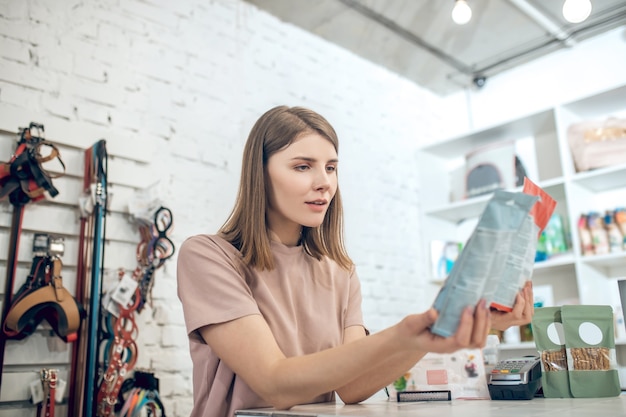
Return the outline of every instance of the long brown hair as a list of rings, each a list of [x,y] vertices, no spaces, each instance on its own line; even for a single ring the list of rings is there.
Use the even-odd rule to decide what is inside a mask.
[[[267,227],[266,212],[268,201],[268,184],[265,167],[269,158],[275,153],[290,145],[300,135],[307,132],[314,132],[329,140],[338,153],[338,140],[335,130],[325,118],[311,110],[299,107],[278,106],[268,111],[259,118],[251,130],[244,148],[240,185],[235,205],[231,214],[219,231],[219,235],[239,249],[243,256],[243,261],[250,266],[261,270],[274,268],[274,264]],[[338,187],[322,223],[319,227],[303,227],[301,242],[307,253],[317,259],[327,256],[348,270],[353,264],[346,251],[343,239],[343,210],[339,188]]]

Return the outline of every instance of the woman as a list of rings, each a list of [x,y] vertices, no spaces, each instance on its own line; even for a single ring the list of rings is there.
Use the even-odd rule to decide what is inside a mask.
[[[333,127],[319,114],[305,108],[280,106],[267,111],[252,128],[244,150],[240,187],[235,206],[229,218],[216,235],[200,235],[189,238],[181,247],[178,259],[178,293],[183,305],[193,364],[194,408],[191,416],[232,416],[237,409],[268,406],[286,409],[298,404],[333,400],[335,391],[345,403],[361,402],[395,380],[428,352],[452,352],[461,348],[483,347],[491,322],[491,315],[484,301],[464,312],[457,332],[453,337],[442,338],[428,331],[437,317],[434,310],[408,316],[395,325],[369,336],[362,319],[360,284],[353,264],[345,250],[342,233],[342,205],[337,181],[338,139]],[[530,322],[529,291],[519,295],[514,312],[495,318],[505,327],[517,321]]]

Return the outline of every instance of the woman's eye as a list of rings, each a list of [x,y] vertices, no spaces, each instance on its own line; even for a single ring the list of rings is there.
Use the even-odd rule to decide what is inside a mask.
[[[299,165],[295,167],[295,170],[300,171],[304,171],[308,169],[309,168],[308,165]]]
[[[327,166],[326,169],[329,172],[335,172],[336,170],[336,166]]]

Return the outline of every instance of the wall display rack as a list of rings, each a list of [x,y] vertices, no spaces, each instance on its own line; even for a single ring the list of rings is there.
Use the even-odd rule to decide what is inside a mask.
[[[19,109],[0,103],[0,153],[3,161],[7,161],[15,151],[16,129],[16,120],[35,120],[43,122],[50,141],[55,144],[66,165],[52,163],[46,167],[54,178],[54,185],[59,194],[52,198],[47,195],[35,204],[29,204],[24,208],[20,240],[16,249],[17,256],[14,290],[19,289],[27,280],[33,259],[32,244],[40,233],[64,240],[63,285],[73,297],[77,291],[78,257],[80,241],[79,200],[82,194],[85,171],[84,156],[91,137],[107,137],[107,150],[111,156],[108,179],[115,195],[107,205],[107,222],[106,257],[102,257],[104,276],[109,282],[117,280],[120,266],[137,264],[137,228],[129,227],[128,202],[139,191],[154,183],[155,175],[151,168],[154,145],[146,137],[133,137],[105,128],[100,129],[79,121],[68,121],[24,109]],[[0,416],[23,417],[35,415],[38,405],[33,402],[32,391],[28,388],[41,380],[42,370],[54,370],[58,381],[66,381],[65,389],[57,389],[58,400],[55,409],[56,416],[84,415],[80,412],[73,414],[69,396],[81,390],[70,384],[72,365],[71,351],[75,343],[68,343],[59,338],[45,319],[27,338],[6,340],[0,385]],[[10,262],[7,252],[11,244],[12,206],[6,199],[0,202],[0,246],[5,249],[0,251],[0,299],[0,307],[6,298],[7,269]],[[135,369],[149,369],[150,359],[145,354]]]
[[[595,211],[603,214],[607,210],[626,206],[626,163],[577,173],[567,137],[567,129],[574,123],[591,120],[604,120],[610,117],[626,118],[626,84],[590,96],[544,109],[538,112],[464,134],[420,148],[417,157],[423,197],[420,209],[424,252],[428,251],[433,241],[465,242],[492,194],[465,199],[463,193],[466,156],[476,150],[513,143],[517,154],[525,165],[527,176],[548,192],[558,203],[555,212],[561,216],[571,239],[571,250],[535,264],[533,286],[550,286],[554,296],[553,305],[579,304],[601,304],[615,307],[620,305],[617,280],[626,279],[626,249],[620,252],[597,255],[583,255],[576,225],[581,214]],[[501,350],[507,357],[534,352],[534,342],[503,344]],[[617,361],[622,367],[626,366],[626,338],[617,338]],[[430,259],[431,253],[423,253],[424,259]],[[430,279],[436,283],[435,276]]]

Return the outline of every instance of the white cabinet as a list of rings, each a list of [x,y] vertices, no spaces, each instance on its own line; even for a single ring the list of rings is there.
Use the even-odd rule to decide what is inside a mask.
[[[626,206],[626,164],[584,172],[576,172],[567,139],[567,129],[572,123],[585,120],[603,120],[610,116],[626,117],[626,85],[572,102],[563,104],[487,128],[475,131],[421,148],[418,152],[418,167],[422,192],[421,213],[423,230],[424,256],[430,260],[430,243],[434,240],[466,242],[490,196],[486,195],[463,200],[465,160],[466,154],[481,147],[512,142],[525,165],[528,177],[543,188],[558,201],[556,212],[562,215],[571,236],[571,251],[536,264],[533,276],[534,285],[547,285],[552,286],[555,306],[573,303],[619,305],[617,279],[626,279],[626,252],[602,255],[582,256],[576,224],[580,215],[592,211],[603,213],[607,210]],[[626,365],[626,345],[621,347],[621,365]],[[520,344],[520,350],[531,348],[528,344]],[[618,340],[621,345],[626,341]]]

